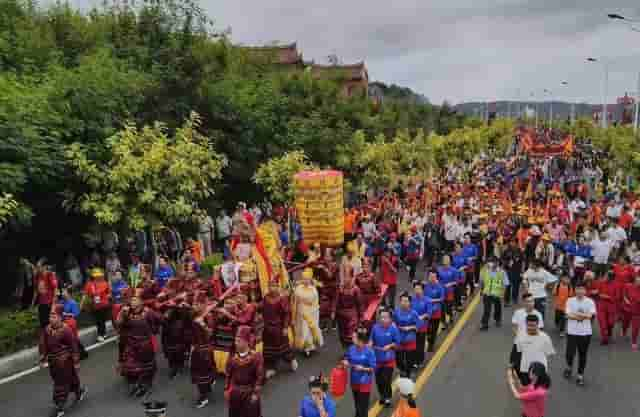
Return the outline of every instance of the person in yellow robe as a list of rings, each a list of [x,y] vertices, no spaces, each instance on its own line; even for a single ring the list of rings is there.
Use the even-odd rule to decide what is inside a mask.
[[[294,291],[294,344],[297,349],[304,351],[306,356],[310,356],[311,352],[315,350],[323,345],[323,336],[319,324],[319,297],[317,289],[313,284],[313,271],[308,268],[303,271],[302,276]]]

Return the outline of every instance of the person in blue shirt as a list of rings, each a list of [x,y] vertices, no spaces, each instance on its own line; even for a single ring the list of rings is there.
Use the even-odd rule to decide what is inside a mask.
[[[454,301],[458,311],[462,311],[462,299],[464,294],[465,284],[465,276],[469,275],[466,272],[469,265],[469,260],[464,254],[462,245],[457,242],[454,246],[454,251],[451,257],[451,267],[455,269],[459,272],[454,289]]]
[[[429,327],[429,320],[432,313],[433,305],[424,294],[424,290],[423,283],[417,280],[413,282],[414,295],[411,300],[411,307],[417,314],[420,320],[420,325],[417,329],[416,338],[416,349],[413,364],[414,368],[418,368],[424,365],[425,359],[425,351],[427,335]]]
[[[111,287],[112,305],[118,305],[118,306],[122,305],[123,299],[123,292],[128,286],[127,282],[123,278],[122,271],[116,271],[113,276],[111,283]]]
[[[474,262],[478,258],[479,252],[478,246],[476,244],[472,243],[470,234],[464,234],[464,239],[463,243],[462,250],[463,255],[467,258],[468,262]]]
[[[371,388],[376,367],[376,357],[373,349],[368,345],[369,337],[367,330],[364,328],[359,328],[356,333],[354,339],[354,344],[350,346],[346,353],[343,364],[350,368],[350,379],[356,412],[355,417],[367,417],[368,411]]]
[[[439,281],[445,288],[446,292],[444,303],[444,313],[442,319],[445,329],[448,321],[452,322],[454,318],[454,311],[453,307],[455,298],[455,287],[463,274],[458,270],[452,267],[451,265],[450,257],[446,255],[443,258],[441,266],[437,268],[437,272]]]
[[[417,329],[422,326],[421,320],[416,312],[411,307],[411,297],[406,291],[400,295],[400,303],[399,307],[395,309],[393,319],[400,332],[400,343],[397,350],[398,368],[401,372],[401,376],[409,377],[413,368],[413,360],[415,356],[416,346],[416,337]]]
[[[417,228],[414,224],[410,229],[408,238],[406,243],[405,254],[406,263],[409,267],[409,278],[412,282],[415,278],[416,270],[420,255],[422,244],[422,238],[418,232]]]
[[[328,388],[327,384],[322,377],[312,377],[309,383],[309,393],[305,395],[300,405],[299,416],[297,417],[336,417],[336,405],[334,401],[327,392]]]
[[[78,344],[80,355],[80,359],[83,360],[89,357],[85,347],[80,340],[78,336],[77,319],[81,311],[79,305],[76,300],[72,297],[71,292],[72,287],[70,286],[60,288],[60,292],[58,302],[62,307],[62,315],[63,319],[72,329],[78,340]]]
[[[60,290],[59,304],[62,305],[62,314],[63,318],[70,317],[68,318],[76,319],[80,314],[80,308],[77,302],[73,298],[70,293],[70,287],[65,287]]]
[[[431,312],[428,339],[428,352],[433,352],[443,312],[443,303],[445,298],[446,290],[440,283],[436,271],[429,271],[427,282],[424,287],[424,294],[427,300],[431,305]]]
[[[157,284],[160,289],[164,288],[169,279],[175,276],[175,273],[172,267],[168,262],[166,257],[162,256],[159,259],[159,264],[157,269],[155,272],[155,279]]]
[[[376,370],[375,375],[377,387],[380,399],[379,402],[386,407],[391,407],[392,389],[392,378],[394,369],[396,365],[396,356],[395,349],[399,346],[400,340],[400,334],[398,329],[392,321],[392,310],[382,309],[379,314],[378,322],[372,327],[371,334],[371,344],[374,350],[376,358]]]
[[[479,256],[480,252],[478,246],[471,241],[471,236],[467,232],[464,236],[462,250],[462,254],[466,259],[468,268],[466,273],[465,286],[468,290],[470,295],[475,289],[475,285],[479,280]]]
[[[399,258],[401,258],[402,252],[402,243],[398,241],[398,237],[396,233],[393,232],[389,234],[389,241],[391,244],[394,251],[394,255]]]

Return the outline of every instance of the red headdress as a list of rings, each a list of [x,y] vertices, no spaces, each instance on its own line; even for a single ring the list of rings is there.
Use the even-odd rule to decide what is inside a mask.
[[[245,341],[251,346],[253,346],[254,341],[254,337],[252,329],[248,326],[244,325],[242,325],[237,328],[236,335],[236,337],[241,339]]]

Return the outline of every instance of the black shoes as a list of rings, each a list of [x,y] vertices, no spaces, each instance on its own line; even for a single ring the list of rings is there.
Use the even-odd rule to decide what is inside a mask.
[[[566,379],[570,379],[572,376],[572,372],[569,368],[565,369],[563,373],[563,377]]]

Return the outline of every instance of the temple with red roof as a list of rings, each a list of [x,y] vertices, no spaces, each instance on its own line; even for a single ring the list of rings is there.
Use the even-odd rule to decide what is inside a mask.
[[[309,67],[313,77],[317,79],[330,79],[338,82],[341,86],[341,92],[346,97],[351,97],[359,94],[368,95],[368,87],[369,81],[368,72],[364,61],[353,64],[333,64],[325,65],[317,64],[312,61],[308,62],[304,61],[302,54],[297,47],[297,42],[281,45],[253,46],[239,46],[239,48],[247,54],[248,60],[254,63],[272,66],[280,70],[295,72],[304,70]]]

